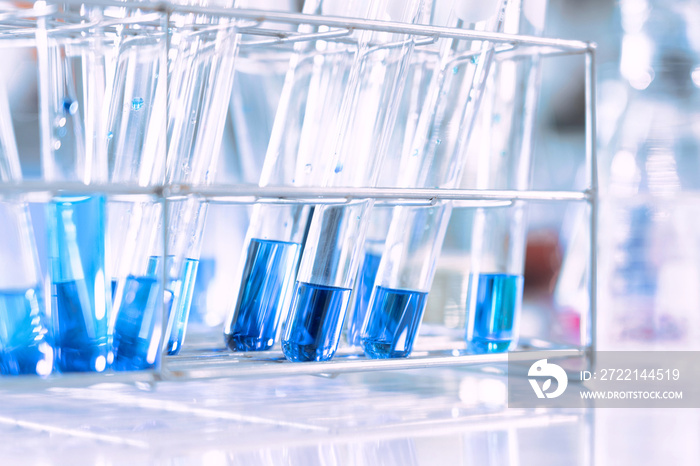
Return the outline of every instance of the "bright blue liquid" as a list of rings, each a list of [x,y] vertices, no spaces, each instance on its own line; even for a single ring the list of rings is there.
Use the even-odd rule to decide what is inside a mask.
[[[128,276],[125,285],[115,324],[113,340],[114,357],[113,368],[117,370],[136,370],[149,369],[154,367],[160,355],[158,344],[160,340],[161,319],[163,308],[161,297],[160,277],[154,274],[149,276],[142,277]]]
[[[283,351],[287,359],[294,362],[309,361],[326,361],[332,358],[337,348],[345,314],[347,310],[351,289],[310,284],[297,281],[295,289],[294,298],[288,319],[282,346]]]
[[[117,315],[114,330],[114,361],[113,366],[115,370],[139,370],[155,368],[161,354],[158,348],[162,327],[163,303],[160,299],[161,258],[154,256],[149,259],[147,274],[139,277],[132,275],[127,277]],[[170,333],[166,342],[168,354],[177,354],[184,341],[186,328],[198,264],[198,260],[187,259],[183,267],[182,278],[178,280],[170,280],[164,294],[165,306],[168,312]]]
[[[474,314],[474,326],[471,340],[467,339],[468,351],[475,353],[492,353],[508,351],[517,343],[518,323],[523,289],[523,277],[518,275],[498,274],[474,274],[470,276],[468,289],[467,300],[468,305],[473,300],[472,293],[476,293],[475,305],[473,309],[468,307],[468,312]]]
[[[348,327],[347,334],[348,341],[350,345],[357,346],[361,344],[360,339],[360,335],[369,304],[377,272],[381,259],[381,255],[367,251],[365,254],[363,263],[358,282],[356,286],[356,295]]]
[[[374,302],[371,309],[366,328],[361,334],[361,345],[366,355],[371,358],[396,358],[409,356],[422,319],[428,292],[399,289],[393,289],[380,286],[376,288]]]
[[[32,374],[49,375],[53,366],[53,351],[47,340],[47,328],[43,319],[39,290],[31,288],[27,290],[0,290],[0,375]]]
[[[252,239],[249,246],[238,299],[234,316],[225,333],[226,346],[235,351],[269,350],[275,343],[279,322],[295,278],[301,246],[297,243],[267,240]]]
[[[53,199],[49,205],[48,221],[50,272],[52,287],[52,316],[57,368],[62,371],[102,371],[106,368],[109,354],[109,340],[108,327],[111,289],[105,275],[105,201],[103,196],[62,196]]]
[[[166,345],[167,351],[169,355],[177,355],[179,352],[185,340],[186,328],[191,307],[193,294],[196,280],[199,261],[195,259],[188,258],[185,262],[181,279],[170,282],[168,287],[173,297],[173,302],[169,318],[170,320],[169,325],[170,331]]]

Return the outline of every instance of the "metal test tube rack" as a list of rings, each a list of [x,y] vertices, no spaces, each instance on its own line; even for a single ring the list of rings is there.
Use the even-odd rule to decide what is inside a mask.
[[[546,38],[392,22],[248,9],[232,9],[178,5],[166,2],[154,3],[120,2],[112,0],[92,0],[86,3],[96,6],[125,8],[151,12],[154,23],[159,22],[167,32],[171,27],[170,16],[174,13],[190,13],[226,17],[240,21],[238,31],[242,34],[259,36],[263,39],[243,42],[242,47],[281,45],[317,39],[347,41],[353,30],[368,30],[411,35],[417,46],[430,44],[441,38],[490,41],[495,45],[497,53],[520,53],[544,56],[585,55],[585,159],[587,178],[586,188],[580,191],[440,189],[360,188],[312,188],[225,186],[199,186],[172,184],[150,188],[113,184],[88,186],[76,183],[25,182],[0,185],[0,195],[24,194],[29,201],[44,202],[52,196],[64,192],[98,193],[129,198],[142,197],[154,199],[167,207],[169,202],[188,196],[197,196],[206,201],[233,204],[250,204],[257,201],[318,204],[347,202],[354,199],[374,198],[381,203],[393,205],[427,205],[441,200],[474,201],[583,202],[589,206],[589,262],[588,279],[589,311],[582,313],[580,321],[580,346],[534,345],[514,352],[527,353],[533,350],[565,350],[570,357],[572,349],[591,363],[596,345],[596,313],[598,181],[597,177],[596,134],[595,62],[596,46],[590,42]],[[148,382],[226,377],[268,377],[302,375],[331,375],[343,373],[447,367],[465,367],[508,362],[508,354],[460,355],[442,351],[430,351],[404,359],[373,360],[340,354],[333,360],[325,362],[289,363],[279,355],[262,357],[245,353],[205,352],[173,357],[163,355],[160,367],[151,371],[93,374],[62,374],[43,379],[28,377],[5,378],[1,384],[80,386],[101,382]],[[257,27],[264,22],[270,24],[326,26],[329,30],[323,32],[301,33]],[[164,228],[164,257],[168,256],[167,245],[168,228]],[[168,225],[168,208],[163,208],[163,224]],[[68,0],[61,3],[84,4],[82,0]],[[163,326],[167,325],[167,310],[164,306]],[[388,43],[376,45],[387,47],[398,45]],[[162,278],[164,291],[166,278],[164,271]]]

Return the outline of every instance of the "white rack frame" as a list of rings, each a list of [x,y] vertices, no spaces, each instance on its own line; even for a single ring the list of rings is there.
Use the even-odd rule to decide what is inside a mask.
[[[245,46],[272,45],[319,39],[330,40],[345,40],[355,30],[368,30],[411,35],[417,45],[430,44],[441,38],[489,41],[500,45],[497,52],[525,48],[527,53],[545,56],[560,55],[585,55],[585,140],[587,188],[580,191],[536,191],[453,189],[344,188],[312,188],[225,186],[196,186],[177,184],[146,188],[129,185],[87,185],[75,183],[20,182],[0,184],[0,196],[22,194],[30,201],[45,201],[62,192],[94,193],[124,196],[148,196],[167,207],[168,202],[188,196],[197,196],[208,201],[235,204],[248,204],[258,201],[294,202],[318,204],[347,202],[351,200],[373,198],[392,205],[426,205],[444,200],[461,201],[510,201],[583,202],[589,205],[589,311],[582,313],[580,323],[580,347],[533,345],[532,349],[563,350],[570,357],[572,350],[592,363],[596,342],[597,229],[598,189],[596,145],[595,44],[590,42],[547,38],[393,22],[251,9],[233,9],[177,5],[169,2],[152,3],[106,0],[63,0],[63,4],[88,4],[100,7],[116,7],[146,11],[159,15],[163,29],[169,32],[170,18],[173,13],[189,13],[226,17],[246,22],[237,32],[272,37],[264,40],[245,42]],[[103,382],[147,382],[226,377],[268,377],[298,375],[332,375],[341,373],[445,367],[468,367],[508,362],[508,353],[477,355],[450,355],[444,351],[426,352],[424,356],[414,356],[404,359],[371,360],[354,356],[337,358],[327,362],[293,363],[282,361],[277,353],[266,352],[267,360],[259,353],[210,353],[173,357],[162,355],[160,367],[150,371],[110,372],[99,374],[55,374],[46,379],[28,376],[1,378],[0,386],[82,386]],[[328,26],[329,32],[303,33],[255,28],[263,22],[293,25]],[[47,4],[42,11],[34,10],[38,16],[52,13],[56,8]],[[167,228],[164,228],[164,256],[167,256]],[[167,208],[163,208],[163,224],[168,225]],[[529,349],[516,351],[527,358]],[[162,324],[167,325],[167,309]],[[164,270],[162,291],[167,278]]]

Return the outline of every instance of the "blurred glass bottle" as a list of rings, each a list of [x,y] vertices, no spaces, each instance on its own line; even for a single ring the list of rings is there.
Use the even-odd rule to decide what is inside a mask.
[[[700,183],[700,36],[692,22],[700,13],[700,4],[685,0],[622,0],[621,5],[624,32],[620,71],[631,87],[629,100],[603,164],[602,178],[600,240],[600,274],[601,310],[597,328],[601,349],[651,348],[656,345],[688,349],[700,345],[700,292],[697,285],[700,280],[700,204],[696,199]]]

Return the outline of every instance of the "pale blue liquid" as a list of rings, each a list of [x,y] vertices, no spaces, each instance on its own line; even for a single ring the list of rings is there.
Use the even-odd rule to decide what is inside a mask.
[[[249,244],[238,300],[233,318],[225,333],[225,340],[228,347],[235,351],[245,351],[266,350],[272,347],[276,339],[280,318],[284,310],[284,306],[295,279],[301,247],[298,243],[253,239]]]
[[[158,344],[160,334],[155,331],[161,328],[163,306],[161,298],[160,278],[156,273],[150,276],[138,277],[131,275],[127,277],[121,304],[119,308],[115,324],[113,340],[114,357],[113,368],[117,370],[136,370],[149,369],[154,367],[160,355]]]
[[[351,315],[349,319],[347,334],[348,341],[350,345],[357,346],[361,345],[360,335],[369,304],[378,268],[381,261],[381,255],[368,251],[365,254],[363,263],[356,288],[356,295]]]
[[[170,312],[170,331],[166,345],[168,355],[174,355],[178,354],[184,343],[188,319],[191,307],[193,294],[196,280],[199,261],[195,259],[187,258],[183,267],[182,278],[179,280],[170,281],[168,288],[173,297],[173,303]]]
[[[0,375],[11,375],[28,374],[49,375],[53,366],[53,351],[49,343],[48,331],[44,321],[41,306],[42,301],[38,289],[31,288],[26,290],[0,290]]]
[[[380,286],[375,289],[375,298],[367,321],[367,325],[361,334],[361,345],[366,355],[371,358],[396,358],[409,356],[422,319],[427,298],[428,292],[399,289],[393,289]]]
[[[161,299],[161,258],[153,256],[149,260],[147,275],[138,277],[133,275],[127,277],[121,302],[115,322],[114,337],[114,362],[113,366],[115,370],[136,370],[151,369],[155,367],[160,357],[158,346],[162,325],[163,303],[168,311],[170,332],[165,344],[169,354],[177,354],[184,343],[187,322],[198,265],[198,260],[188,258],[183,266],[182,278],[178,280],[170,280],[164,294],[165,303]]]
[[[351,289],[310,284],[297,281],[295,289],[293,302],[282,342],[282,348],[285,356],[288,360],[296,362],[307,361],[326,361],[332,358],[337,348],[345,314],[347,310]]]
[[[109,340],[108,327],[111,289],[105,275],[105,201],[103,196],[62,196],[53,199],[49,205],[48,225],[50,270],[52,286],[52,316],[57,368],[62,371],[102,371],[106,368],[109,354]]]
[[[493,353],[506,351],[516,345],[518,330],[516,326],[519,319],[523,288],[523,277],[519,275],[499,274],[474,274],[470,276],[467,298],[468,307],[472,299],[472,293],[476,293],[475,305],[473,309],[468,308],[467,312],[474,315],[474,326],[471,340],[467,339],[468,351],[475,353]]]

